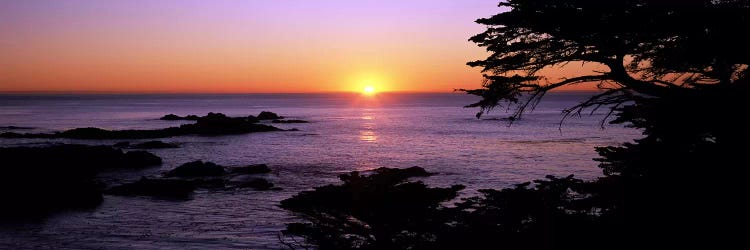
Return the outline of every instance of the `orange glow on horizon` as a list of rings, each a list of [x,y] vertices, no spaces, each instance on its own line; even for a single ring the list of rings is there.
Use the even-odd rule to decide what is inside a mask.
[[[149,1],[147,9],[138,1],[93,1],[89,4],[71,4],[64,9],[57,4],[27,4],[21,0],[0,8],[0,36],[4,38],[0,47],[0,92],[169,93],[318,93],[339,92],[362,93],[365,87],[372,87],[377,93],[398,92],[451,92],[458,88],[472,89],[481,87],[482,75],[479,69],[466,66],[466,62],[486,58],[487,52],[466,39],[485,30],[482,25],[477,25],[474,20],[496,14],[499,10],[495,1],[329,1],[325,4],[309,1],[300,1],[290,4],[285,1],[219,1],[188,3],[175,0]],[[578,86],[571,89],[591,89],[590,86]]]

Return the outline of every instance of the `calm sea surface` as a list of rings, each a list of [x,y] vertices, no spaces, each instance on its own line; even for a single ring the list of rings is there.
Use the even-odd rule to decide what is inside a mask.
[[[19,126],[34,128],[17,132],[47,132],[82,127],[97,127],[109,129],[140,129],[176,126],[183,122],[157,120],[163,115],[171,113],[182,115],[220,112],[232,116],[255,115],[265,109],[293,119],[309,120],[310,124],[277,124],[282,128],[299,128],[297,132],[273,132],[214,137],[190,136],[167,138],[162,141],[181,143],[182,148],[149,150],[164,159],[163,166],[136,172],[116,172],[101,174],[109,185],[135,180],[145,175],[155,175],[192,160],[211,161],[225,166],[267,163],[274,171],[268,178],[284,191],[198,191],[190,201],[165,201],[151,198],[106,196],[104,201],[97,209],[62,213],[34,223],[0,224],[0,248],[105,249],[140,248],[242,248],[263,249],[280,247],[277,236],[287,222],[296,221],[294,216],[277,207],[278,202],[300,191],[321,185],[338,182],[336,175],[355,170],[368,170],[380,167],[400,167],[420,166],[439,174],[423,180],[433,186],[467,185],[464,194],[469,195],[482,188],[499,188],[544,177],[549,174],[562,176],[573,174],[581,178],[594,178],[602,174],[596,166],[594,147],[621,143],[639,137],[638,131],[609,124],[602,130],[599,123],[604,114],[570,118],[560,127],[561,110],[577,103],[591,93],[552,93],[535,110],[513,124],[497,119],[509,116],[502,108],[480,120],[473,117],[477,110],[461,108],[477,99],[471,96],[458,94],[381,94],[373,98],[350,94],[174,95],[0,95],[0,127]],[[0,147],[42,145],[52,142],[112,145],[118,141],[15,139],[0,139]]]

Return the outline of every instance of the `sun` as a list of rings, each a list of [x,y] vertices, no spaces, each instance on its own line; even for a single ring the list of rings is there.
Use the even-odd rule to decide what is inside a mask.
[[[370,86],[365,86],[363,89],[362,93],[365,95],[374,95],[376,93],[376,89],[374,87]]]

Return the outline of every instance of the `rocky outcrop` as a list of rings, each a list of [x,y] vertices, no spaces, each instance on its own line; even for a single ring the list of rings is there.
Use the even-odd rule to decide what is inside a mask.
[[[284,119],[284,117],[280,116],[277,114],[273,112],[267,111],[263,111],[258,114],[257,119],[262,120],[271,120]]]
[[[3,204],[0,208],[0,217],[14,217],[37,216],[61,210],[80,208],[89,208],[97,206],[102,200],[101,192],[103,185],[97,182],[95,177],[99,172],[111,169],[137,169],[161,164],[161,159],[155,155],[142,151],[123,152],[122,150],[104,146],[68,145],[64,144],[44,147],[20,147],[0,148],[0,196],[3,200]]]
[[[220,135],[241,134],[258,132],[281,131],[281,129],[269,125],[257,124],[245,117],[229,117],[220,113],[210,113],[206,116],[198,118],[194,124],[185,124],[178,127],[173,127],[161,129],[147,130],[108,130],[90,127],[86,128],[78,128],[50,134],[48,133],[22,133],[7,132],[0,134],[0,138],[59,138],[82,139],[136,139],[159,138],[188,135],[198,135],[211,136]]]
[[[183,199],[188,199],[197,186],[193,182],[186,180],[158,178],[160,179],[150,179],[146,177],[142,177],[141,179],[135,182],[113,187],[107,190],[106,194],[122,196],[150,196],[160,198]]]
[[[195,161],[186,163],[164,174],[165,176],[170,177],[198,177],[221,176],[227,172],[224,169],[224,167],[211,162]]]
[[[160,118],[160,120],[167,120],[171,121],[180,120],[189,120],[194,121],[199,119],[200,117],[196,115],[189,115],[184,117],[173,114],[169,114]]]
[[[257,164],[255,165],[250,165],[239,167],[232,167],[228,168],[229,172],[232,174],[261,174],[270,173],[271,169],[265,164]]]

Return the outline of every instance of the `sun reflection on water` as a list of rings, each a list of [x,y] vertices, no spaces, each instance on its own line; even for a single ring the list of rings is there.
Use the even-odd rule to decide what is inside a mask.
[[[362,114],[361,119],[366,121],[368,121],[361,124],[361,128],[362,128],[359,132],[359,139],[360,141],[373,143],[377,141],[378,138],[374,130],[375,128],[375,122],[374,124],[375,117],[370,114]]]

